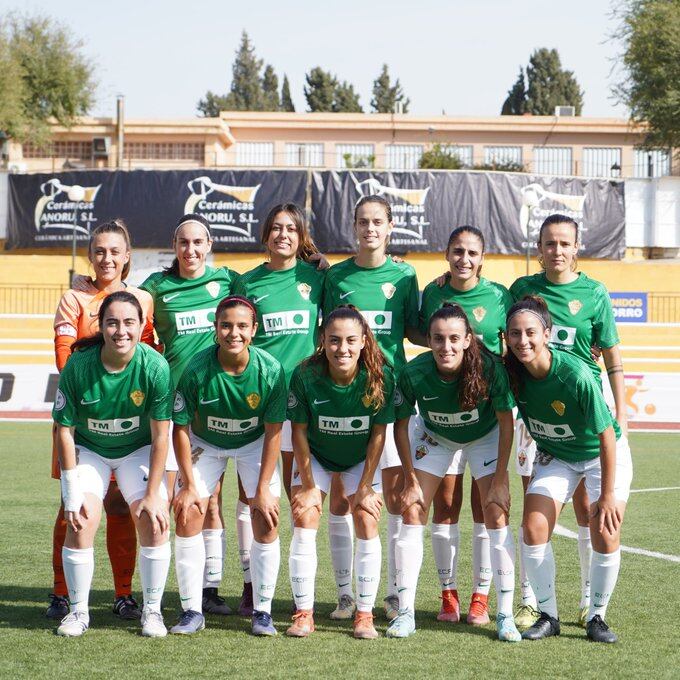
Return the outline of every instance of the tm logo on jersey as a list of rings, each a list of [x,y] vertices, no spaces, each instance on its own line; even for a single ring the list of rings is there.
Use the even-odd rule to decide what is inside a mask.
[[[257,417],[242,420],[226,418],[220,418],[209,416],[207,419],[207,424],[208,430],[216,432],[234,434],[238,434],[249,431],[256,428],[259,422],[259,418]]]
[[[275,335],[282,332],[288,331],[292,331],[305,333],[308,332],[310,320],[310,314],[309,310],[292,310],[292,311],[264,314],[262,316],[262,321],[266,335]]]
[[[392,328],[392,312],[384,310],[376,311],[368,311],[364,310],[360,312],[367,322],[373,332],[382,333],[390,332]]]
[[[571,428],[568,424],[557,425],[545,423],[529,417],[529,429],[534,436],[546,439],[560,440],[573,439],[575,436]]]
[[[550,342],[554,344],[572,348],[575,342],[576,328],[556,325],[552,326]]]
[[[318,420],[318,426],[320,431],[326,433],[349,434],[365,433],[369,431],[370,420],[370,416],[354,416],[337,418],[319,415]]]
[[[140,426],[140,419],[138,415],[130,418],[124,418],[105,420],[88,419],[87,424],[89,432],[111,435],[120,435],[129,433],[138,430]]]
[[[434,412],[428,411],[428,419],[434,424],[453,427],[458,427],[475,423],[479,421],[479,413],[477,408],[470,411],[465,411],[451,414]]]
[[[210,309],[196,310],[188,312],[175,313],[175,324],[179,335],[204,332],[213,328],[213,324],[215,319],[215,308],[208,308]]]

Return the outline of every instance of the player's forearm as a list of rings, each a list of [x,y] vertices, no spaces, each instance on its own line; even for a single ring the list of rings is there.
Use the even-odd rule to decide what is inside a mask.
[[[315,484],[311,468],[311,452],[307,437],[307,431],[305,427],[297,423],[292,423],[292,437],[294,457],[301,484],[304,489],[310,489],[315,488]]]
[[[57,452],[61,469],[65,470],[76,469],[77,463],[75,445],[73,434],[70,428],[64,426],[58,425],[56,440],[57,448]]]
[[[614,492],[615,482],[616,454],[616,439],[614,430],[612,425],[599,435],[600,445],[601,481],[601,495],[610,494]]]
[[[191,456],[191,447],[188,429],[188,425],[179,425],[175,424],[173,427],[173,446],[179,473],[183,484],[185,488],[193,488],[195,484],[193,476],[193,470]]]
[[[152,442],[149,467],[147,490],[157,493],[160,487],[165,471],[165,466],[168,452],[169,436],[169,421],[159,421],[151,420],[152,432]]]
[[[411,450],[408,432],[410,417],[402,419],[396,421],[394,427],[394,436],[398,454],[401,461],[405,480],[415,479],[415,472],[413,466],[411,455]]]
[[[496,414],[499,425],[498,459],[496,465],[496,474],[499,478],[504,478],[507,471],[508,465],[510,459],[514,433],[514,424],[512,411],[497,411]]]
[[[625,387],[625,382],[622,361],[618,344],[614,347],[602,350],[608,378],[614,399],[616,412],[616,418],[619,423],[625,422],[626,418]]]
[[[386,425],[382,424],[373,425],[366,451],[366,457],[362,474],[360,485],[371,487],[373,482],[374,476],[384,448],[386,436]]]
[[[282,423],[266,424],[265,425],[265,432],[260,472],[258,483],[258,488],[262,489],[268,488],[277,465],[280,449],[281,431]]]

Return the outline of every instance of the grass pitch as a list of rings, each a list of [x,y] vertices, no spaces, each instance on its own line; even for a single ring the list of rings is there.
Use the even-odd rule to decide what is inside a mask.
[[[91,597],[91,630],[81,639],[61,639],[54,634],[55,624],[44,617],[46,598],[51,589],[51,532],[59,495],[58,483],[49,478],[50,427],[43,423],[0,423],[3,469],[0,500],[0,678],[189,677],[367,677],[374,678],[443,677],[488,678],[676,678],[680,676],[678,609],[680,598],[680,563],[649,556],[624,553],[620,578],[607,619],[621,639],[618,645],[606,646],[589,643],[575,623],[578,614],[579,574],[576,541],[557,535],[553,540],[557,563],[557,586],[562,626],[562,637],[534,643],[506,644],[496,641],[494,624],[481,628],[437,622],[438,590],[428,538],[417,600],[417,634],[406,640],[355,641],[351,636],[351,622],[332,622],[328,617],[335,599],[325,523],[319,533],[319,567],[317,581],[316,632],[310,639],[256,639],[249,635],[249,621],[238,617],[208,617],[206,630],[190,638],[142,639],[137,625],[119,621],[111,614],[112,582],[101,527],[95,549],[96,570]],[[680,556],[680,489],[632,494],[624,524],[623,542],[626,546]],[[631,441],[635,467],[633,489],[680,486],[680,435],[632,434]],[[235,545],[235,481],[233,468],[228,470],[224,504],[228,544],[222,592],[234,606],[241,590],[240,571]],[[282,531],[282,565],[273,613],[280,634],[288,624],[291,604],[287,568],[290,533],[284,507]],[[461,556],[459,562],[459,591],[464,611],[469,600],[471,580],[470,546],[471,520],[468,508],[461,517]],[[173,566],[166,591],[165,623],[174,624],[179,603]],[[513,474],[513,525],[516,529],[521,510],[518,478]],[[576,528],[572,511],[567,506],[559,523],[568,528]],[[386,622],[377,616],[378,630],[384,633]]]

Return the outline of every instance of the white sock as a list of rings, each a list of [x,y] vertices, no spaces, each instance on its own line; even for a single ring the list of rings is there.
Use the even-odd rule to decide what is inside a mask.
[[[431,539],[434,558],[440,584],[441,590],[457,590],[457,566],[459,551],[459,524],[437,524],[433,522],[431,526]]]
[[[609,602],[617,581],[621,560],[620,548],[611,553],[605,554],[593,551],[590,577],[591,587],[591,600],[587,620],[590,621],[594,616],[598,615],[604,620]]]
[[[396,544],[400,534],[400,530],[403,522],[401,515],[395,515],[388,512],[387,515],[387,596],[393,596],[397,595],[396,572],[397,569],[395,556]]]
[[[379,588],[382,554],[380,536],[369,539],[356,539],[355,563],[354,568],[355,572],[357,601],[357,610],[364,612],[372,612]]]
[[[94,570],[94,548],[77,549],[64,546],[62,550],[62,557],[64,574],[68,589],[70,604],[70,612],[78,611],[88,613],[89,607],[89,596]]]
[[[315,578],[317,569],[316,530],[294,527],[289,556],[289,567],[291,586],[296,607],[299,610],[313,610],[314,600]]]
[[[492,573],[490,557],[489,537],[484,523],[479,523],[473,522],[473,538],[472,542],[473,562],[473,593],[476,593],[488,596],[492,578]]]
[[[593,552],[590,537],[590,528],[586,527],[578,526],[578,548],[580,565],[581,581],[581,598],[579,607],[582,608],[590,605],[591,591],[590,577],[591,563]]]
[[[190,609],[202,613],[202,589],[204,565],[206,561],[205,536],[205,531],[190,537],[175,536],[175,565],[181,605],[184,611]]]
[[[218,588],[222,579],[223,565],[223,547],[224,529],[205,529],[201,532],[204,544],[204,561],[203,588]]]
[[[273,542],[265,544],[254,540],[252,544],[251,560],[252,568],[252,582],[254,609],[270,613],[279,571],[281,555],[279,538],[277,537]]]
[[[488,529],[490,548],[490,556],[492,567],[494,584],[497,597],[497,613],[512,616],[515,573],[515,549],[513,537],[510,528],[506,526],[499,529]]]
[[[352,514],[339,515],[329,514],[329,537],[331,556],[338,596],[347,595],[353,598],[352,575],[354,530]]]
[[[237,537],[239,556],[243,573],[243,577],[244,583],[251,583],[250,565],[251,555],[251,548],[253,541],[253,535],[249,505],[244,503],[239,500],[236,507],[236,515]]]
[[[522,605],[526,605],[530,606],[534,609],[537,609],[537,601],[526,572],[523,553],[524,547],[523,532],[523,528],[520,526],[518,533],[519,550],[518,551],[519,562],[520,588]]]
[[[406,609],[415,612],[415,599],[418,580],[423,558],[423,540],[425,527],[421,525],[413,525],[403,524],[400,533],[395,552],[397,567],[397,586],[399,597],[399,609]],[[438,527],[452,525],[432,525]]]
[[[144,607],[161,613],[161,602],[168,574],[171,557],[171,550],[169,540],[162,545],[154,547],[146,546],[141,546],[139,552],[139,571],[143,595]]]
[[[551,542],[545,544],[533,545],[523,544],[523,554],[525,566],[529,579],[538,601],[538,609],[555,618],[558,618],[555,585],[555,562]]]

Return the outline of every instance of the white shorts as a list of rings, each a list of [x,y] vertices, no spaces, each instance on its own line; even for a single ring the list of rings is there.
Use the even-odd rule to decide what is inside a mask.
[[[464,473],[466,464],[470,466],[471,474],[475,480],[495,473],[498,454],[499,429],[497,425],[488,433],[476,440],[466,443],[456,443],[435,435],[424,426],[422,420],[418,418],[410,434],[412,460],[414,468],[442,478],[446,475],[459,475]]]
[[[292,426],[290,420],[285,420],[282,425],[281,436],[281,443],[280,447],[282,452],[293,452],[292,435]]]
[[[76,453],[78,477],[83,492],[93,494],[103,501],[109,486],[112,472],[123,496],[128,505],[143,498],[147,491],[147,487],[151,449],[150,445],[144,446],[122,458],[114,459],[106,458],[80,445],[76,445]],[[167,488],[163,479],[160,485],[159,493],[163,499],[168,500]]]
[[[395,467],[401,467],[401,460],[399,457],[394,437],[394,423],[389,423],[386,427],[386,436],[385,443],[378,468],[381,470],[383,469]]]
[[[585,478],[586,492],[591,503],[599,499],[601,487],[601,470],[600,457],[578,462],[566,462],[543,452],[538,452],[534,466],[532,478],[526,493],[543,495],[563,504],[570,500],[581,479]],[[624,502],[628,501],[632,479],[633,469],[630,449],[626,436],[621,436],[616,444],[616,459],[614,492],[616,500]]]
[[[515,463],[516,471],[520,476],[527,477],[531,476],[536,455],[536,443],[532,437],[522,419],[515,414],[516,419],[515,424],[515,440],[516,454]]]
[[[192,467],[195,485],[200,498],[207,498],[214,492],[220,479],[226,469],[228,458],[234,458],[237,473],[249,500],[255,496],[260,475],[264,435],[251,443],[235,449],[226,449],[216,447],[197,436],[192,432],[190,436],[192,455]],[[275,467],[269,486],[271,492],[275,497],[280,497],[281,489],[279,473]],[[176,483],[176,492],[183,486],[179,474]]]
[[[310,458],[312,473],[316,488],[325,494],[329,493],[333,474],[340,474],[343,483],[346,496],[352,496],[356,491],[360,483],[364,468],[365,460],[359,463],[345,471],[338,473],[326,470],[317,460],[313,455]],[[372,488],[376,493],[382,493],[381,471],[378,465],[373,479]],[[292,470],[292,487],[300,486],[300,480],[296,462],[294,462]]]

